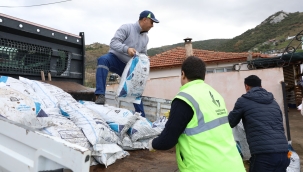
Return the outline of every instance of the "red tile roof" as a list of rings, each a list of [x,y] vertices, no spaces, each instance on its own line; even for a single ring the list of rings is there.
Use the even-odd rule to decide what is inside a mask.
[[[186,57],[185,47],[178,47],[173,49],[154,56],[150,57],[150,68],[166,68],[180,66],[185,59]],[[205,50],[193,49],[193,55],[201,58],[204,62],[209,63],[229,62],[246,61],[249,54],[248,52],[240,53],[222,52],[218,52]],[[269,56],[259,53],[252,53],[252,58],[259,58],[257,57],[265,58]]]

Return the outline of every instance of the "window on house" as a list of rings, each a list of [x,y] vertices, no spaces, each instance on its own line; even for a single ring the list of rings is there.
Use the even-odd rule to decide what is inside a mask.
[[[231,72],[232,70],[232,68],[225,68],[226,72]]]
[[[220,69],[215,69],[217,74],[218,73],[224,72],[224,68],[218,68]]]
[[[206,73],[214,73],[214,71],[212,70],[207,70]]]
[[[210,69],[208,69],[207,68],[206,73],[217,73],[228,72],[232,71],[232,67],[227,67],[225,68]]]

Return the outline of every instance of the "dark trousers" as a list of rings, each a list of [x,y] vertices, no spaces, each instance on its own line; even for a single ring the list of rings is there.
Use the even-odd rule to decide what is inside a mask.
[[[252,155],[252,157],[250,159],[250,165],[249,172],[286,172],[286,168],[288,167],[290,163],[290,159],[287,156],[287,152],[282,152],[284,153],[274,153],[258,154]]]

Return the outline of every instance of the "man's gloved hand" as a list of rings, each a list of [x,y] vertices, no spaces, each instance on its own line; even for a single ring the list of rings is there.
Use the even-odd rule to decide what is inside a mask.
[[[136,50],[133,48],[128,48],[127,52],[130,57],[132,57],[136,54]]]
[[[152,147],[152,143],[153,139],[150,139],[149,142],[148,147],[149,151],[157,151]]]

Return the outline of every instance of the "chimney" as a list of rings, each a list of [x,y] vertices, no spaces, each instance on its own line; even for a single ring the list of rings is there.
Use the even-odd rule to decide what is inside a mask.
[[[251,61],[252,59],[252,52],[250,50],[247,58],[247,61]]]
[[[185,41],[185,45],[186,57],[193,56],[193,52],[191,40],[193,39],[191,38],[185,38],[184,41]]]

